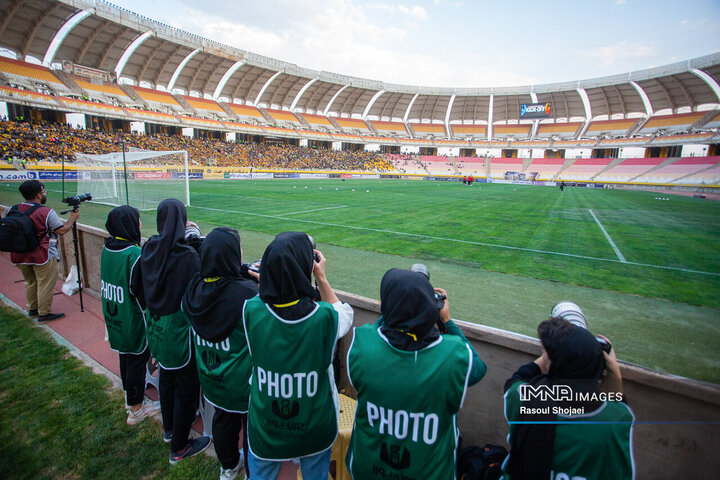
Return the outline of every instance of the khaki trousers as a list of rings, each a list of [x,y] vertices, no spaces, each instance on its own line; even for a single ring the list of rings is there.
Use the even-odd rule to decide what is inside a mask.
[[[51,308],[56,280],[58,273],[58,261],[51,257],[45,265],[17,265],[23,276],[25,283],[25,292],[28,310],[37,309],[40,316],[48,314],[52,312]]]

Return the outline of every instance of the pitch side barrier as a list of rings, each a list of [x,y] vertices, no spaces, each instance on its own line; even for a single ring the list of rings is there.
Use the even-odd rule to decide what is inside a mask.
[[[663,479],[670,478],[715,479],[720,471],[720,457],[717,453],[717,447],[720,443],[720,385],[712,384],[662,373],[627,363],[621,362],[625,397],[635,414],[636,422],[633,431],[633,449],[638,479]],[[459,416],[459,424],[465,445],[492,443],[505,444],[508,428],[503,412],[503,388],[505,380],[520,366],[538,357],[541,351],[538,340],[524,335],[458,320],[458,324],[489,368],[487,374],[480,383],[469,389]],[[81,224],[78,227],[81,269],[89,295],[99,291],[101,253],[107,231]],[[345,292],[337,292],[339,298],[352,306],[355,312],[354,326],[373,323],[379,318],[380,306],[378,301]],[[339,342],[340,377],[338,388],[351,396],[355,394],[347,378],[346,355],[351,339],[349,334]],[[71,235],[64,235],[59,243],[62,252],[61,275],[65,277],[74,260]]]

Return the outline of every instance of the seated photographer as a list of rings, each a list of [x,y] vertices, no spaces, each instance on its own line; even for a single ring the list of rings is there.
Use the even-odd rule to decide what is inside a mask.
[[[204,240],[200,249],[201,267],[188,286],[182,301],[182,309],[192,324],[196,359],[203,395],[215,408],[212,424],[213,438],[218,459],[221,464],[220,480],[231,480],[237,477],[245,462],[238,449],[241,429],[244,448],[247,452],[247,431],[246,426],[251,368],[246,338],[241,320],[244,302],[258,294],[257,282],[242,275],[242,253],[239,232],[233,228],[221,227],[211,231]]]
[[[457,414],[463,402],[468,387],[480,381],[486,372],[486,366],[450,317],[448,300],[445,290],[432,287],[426,275],[418,271],[391,269],[384,276],[381,283],[381,319],[374,325],[364,325],[354,329],[354,338],[348,354],[347,366],[350,379],[358,394],[358,405],[346,463],[354,479],[379,478],[430,478],[441,480],[456,478]],[[442,335],[437,326],[439,319],[446,333]],[[435,292],[443,295],[438,299]]]
[[[579,307],[569,302],[564,302],[553,310],[554,316],[538,325],[538,335],[542,345],[542,355],[534,361],[520,367],[505,384],[505,414],[509,422],[524,422],[516,424],[511,423],[509,433],[510,453],[503,464],[503,480],[549,480],[553,478],[581,478],[589,480],[622,480],[634,478],[634,465],[631,448],[633,413],[623,401],[621,372],[614,351],[605,337],[595,337],[585,328],[586,322]],[[542,391],[551,392],[550,396],[538,395]]]
[[[243,319],[252,365],[252,379],[248,418],[249,465],[251,478],[258,480],[276,479],[284,460],[298,459],[303,477],[309,480],[324,479],[328,476],[332,446],[338,434],[338,401],[332,364],[337,341],[349,331],[353,320],[353,308],[337,299],[325,275],[326,258],[318,250],[314,250],[310,236],[301,232],[285,232],[278,235],[266,249],[261,261],[259,295],[245,302]],[[322,302],[315,301],[316,292],[311,282],[311,274],[315,277]]]

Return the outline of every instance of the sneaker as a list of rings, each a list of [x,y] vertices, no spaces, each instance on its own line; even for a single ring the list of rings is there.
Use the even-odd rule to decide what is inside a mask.
[[[173,435],[172,432],[170,432],[164,431],[163,435],[163,439],[164,443],[170,443],[172,439]]]
[[[63,313],[51,313],[37,317],[37,321],[38,323],[42,323],[58,319],[63,317],[66,315]]]
[[[29,309],[27,312],[27,316],[30,317],[36,317],[39,315],[38,310],[39,309]]]
[[[133,412],[132,410],[128,411],[127,424],[130,425],[135,425],[143,420],[148,417],[154,415],[160,411],[160,402],[156,402],[145,398],[141,407],[137,412]]]
[[[234,468],[230,469],[226,469],[221,467],[220,474],[220,480],[236,480],[240,471],[245,465],[244,456],[244,452],[241,448],[239,452],[240,455],[238,463]],[[242,478],[246,478],[245,477],[244,473]]]
[[[170,452],[169,461],[170,465],[174,465],[183,459],[197,455],[209,447],[211,440],[209,436],[203,436],[189,440],[185,447],[180,452]]]

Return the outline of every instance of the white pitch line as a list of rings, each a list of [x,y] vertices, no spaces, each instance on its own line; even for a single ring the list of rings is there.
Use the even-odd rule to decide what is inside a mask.
[[[337,224],[292,218],[288,218],[277,215],[270,215],[213,208],[209,207],[191,206],[190,208],[201,209],[226,213],[233,213],[266,218],[273,218],[304,223],[326,226],[357,230],[372,231],[397,235],[467,244],[505,249],[560,256],[605,262],[614,263],[621,263],[629,265],[699,274],[720,277],[720,273],[711,272],[675,267],[663,266],[633,262],[622,262],[618,260],[558,252],[495,244],[448,238],[388,230]]]
[[[588,210],[600,228],[606,238],[618,257],[621,263],[628,263],[604,227],[591,209]]]
[[[346,208],[349,206],[347,205],[340,205],[336,206],[326,207],[314,209],[296,212],[284,213],[278,214],[278,216],[285,216],[299,214],[312,212],[326,210],[333,209]]]

